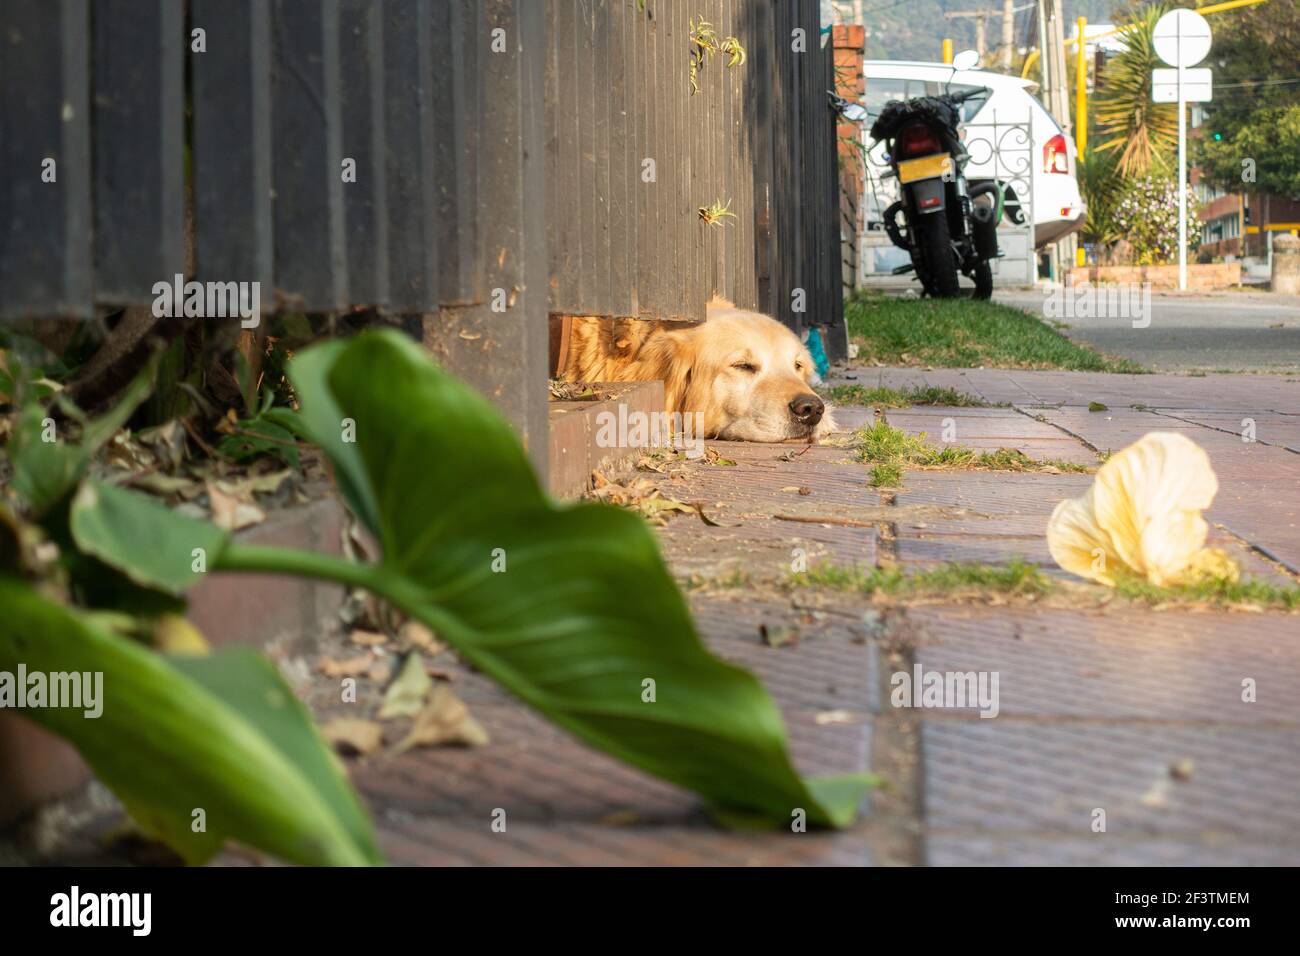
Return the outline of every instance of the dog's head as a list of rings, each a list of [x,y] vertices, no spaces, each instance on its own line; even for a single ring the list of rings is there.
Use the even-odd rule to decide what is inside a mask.
[[[778,321],[764,315],[735,308],[729,303],[716,299],[709,304],[707,321],[700,325],[663,334],[653,344],[658,347],[669,407],[687,413],[703,412],[705,437],[773,443],[794,439],[816,440],[830,433],[835,426],[824,403],[812,389],[819,381],[811,355],[796,335]]]

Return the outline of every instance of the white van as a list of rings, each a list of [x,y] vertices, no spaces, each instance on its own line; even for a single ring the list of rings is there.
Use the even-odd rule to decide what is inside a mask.
[[[1030,92],[1037,85],[1029,80],[985,70],[955,71],[945,63],[910,61],[872,60],[864,62],[868,127],[887,101],[988,87],[990,94],[969,99],[962,107],[962,124],[973,124],[972,137],[996,128],[982,124],[1029,122],[1032,142],[1011,162],[1029,166],[1032,177],[1031,205],[1034,229],[1034,245],[1039,248],[1082,229],[1086,208],[1078,188],[1075,144]],[[1004,186],[1008,184],[1005,155],[999,168],[989,149],[973,148],[965,172],[968,183],[998,179]],[[868,141],[869,164],[876,169],[887,169],[884,144]],[[1020,215],[1013,185],[1006,212],[1013,220]],[[867,211],[869,226],[873,211],[870,204]]]

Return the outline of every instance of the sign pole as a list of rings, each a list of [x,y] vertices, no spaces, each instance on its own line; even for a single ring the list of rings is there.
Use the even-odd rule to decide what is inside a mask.
[[[1187,172],[1186,146],[1187,126],[1186,107],[1189,99],[1202,103],[1211,99],[1211,73],[1209,69],[1192,70],[1195,86],[1188,92],[1188,69],[1204,59],[1212,45],[1212,33],[1203,15],[1189,8],[1174,8],[1160,17],[1153,32],[1153,47],[1162,60],[1176,68],[1172,70],[1156,69],[1153,73],[1153,99],[1157,102],[1176,101],[1178,113],[1178,233],[1179,289],[1184,292],[1187,287]],[[1169,90],[1170,79],[1176,90]]]
[[[1187,291],[1187,205],[1186,201],[1187,185],[1186,154],[1186,118],[1184,78],[1184,67],[1181,60],[1177,67],[1178,113],[1178,190],[1179,212],[1179,291]]]

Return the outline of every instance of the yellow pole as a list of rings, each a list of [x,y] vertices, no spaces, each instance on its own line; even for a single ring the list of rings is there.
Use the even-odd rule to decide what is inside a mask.
[[[1041,52],[1037,49],[1033,49],[1028,55],[1022,67],[1022,78],[1027,78],[1033,66],[1039,58]]]
[[[1196,8],[1196,12],[1205,15],[1214,14],[1257,5],[1269,0],[1228,0],[1228,2],[1223,2],[1203,7]],[[1126,32],[1134,27],[1130,25],[1113,29],[1105,33],[1096,35],[1093,39],[1099,39]],[[1077,43],[1076,38],[1070,38],[1065,41],[1065,46],[1068,47]]]
[[[949,38],[944,38],[942,46],[942,55],[944,64],[951,64],[953,60],[953,41]]]
[[[1087,21],[1085,17],[1077,17],[1077,27],[1080,40],[1077,46],[1076,60],[1076,144],[1080,158],[1084,155],[1087,144],[1087,93],[1086,89],[1087,73],[1087,64],[1086,55],[1087,45],[1084,41],[1084,33]]]

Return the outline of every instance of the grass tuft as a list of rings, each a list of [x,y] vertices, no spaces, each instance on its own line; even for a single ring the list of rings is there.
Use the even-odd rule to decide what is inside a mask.
[[[814,565],[806,573],[790,575],[792,583],[798,586],[820,587],[871,594],[880,593],[901,596],[932,596],[973,590],[1028,596],[1046,594],[1052,585],[1036,566],[1017,559],[1004,566],[969,563],[952,563],[907,572],[897,567],[868,569],[824,563]]]
[[[1130,360],[1109,358],[1064,336],[1045,321],[1018,309],[988,302],[965,299],[941,300],[902,300],[879,295],[861,295],[846,303],[846,319],[853,341],[860,345],[862,355],[887,365],[1048,369],[1139,373],[1147,370]]]
[[[1257,579],[1233,581],[1225,579],[1210,579],[1190,585],[1175,587],[1157,587],[1139,579],[1126,578],[1116,582],[1116,592],[1127,598],[1152,604],[1210,604],[1224,606],[1239,605],[1293,611],[1300,610],[1300,585],[1280,585]]]
[[[932,405],[958,407],[991,407],[983,399],[960,392],[950,387],[928,386],[909,386],[900,390],[885,386],[870,387],[855,383],[835,386],[825,390],[827,399],[838,404],[851,405],[879,405],[892,408],[905,408],[917,405]]]
[[[873,476],[882,468],[897,470],[901,481],[901,469],[907,467],[1026,472],[1034,472],[1052,468],[1060,472],[1089,473],[1088,466],[1056,459],[1046,460],[1032,459],[1016,449],[1000,449],[989,452],[951,445],[936,449],[925,442],[925,433],[913,436],[884,422],[878,422],[858,430],[856,437],[858,461],[876,466]]]
[[[1044,575],[1036,566],[1017,559],[1004,566],[957,562],[909,571],[898,568],[864,568],[825,563],[816,564],[805,573],[789,575],[790,584],[797,587],[820,587],[834,590],[907,597],[931,597],[973,592],[1037,598],[1064,591],[1063,586]],[[1135,578],[1118,581],[1114,593],[1129,601],[1153,606],[1243,608],[1300,612],[1300,585],[1274,583],[1257,579],[1234,581],[1214,579],[1182,587],[1157,587]],[[1086,584],[1085,588],[1108,602],[1111,589]]]

